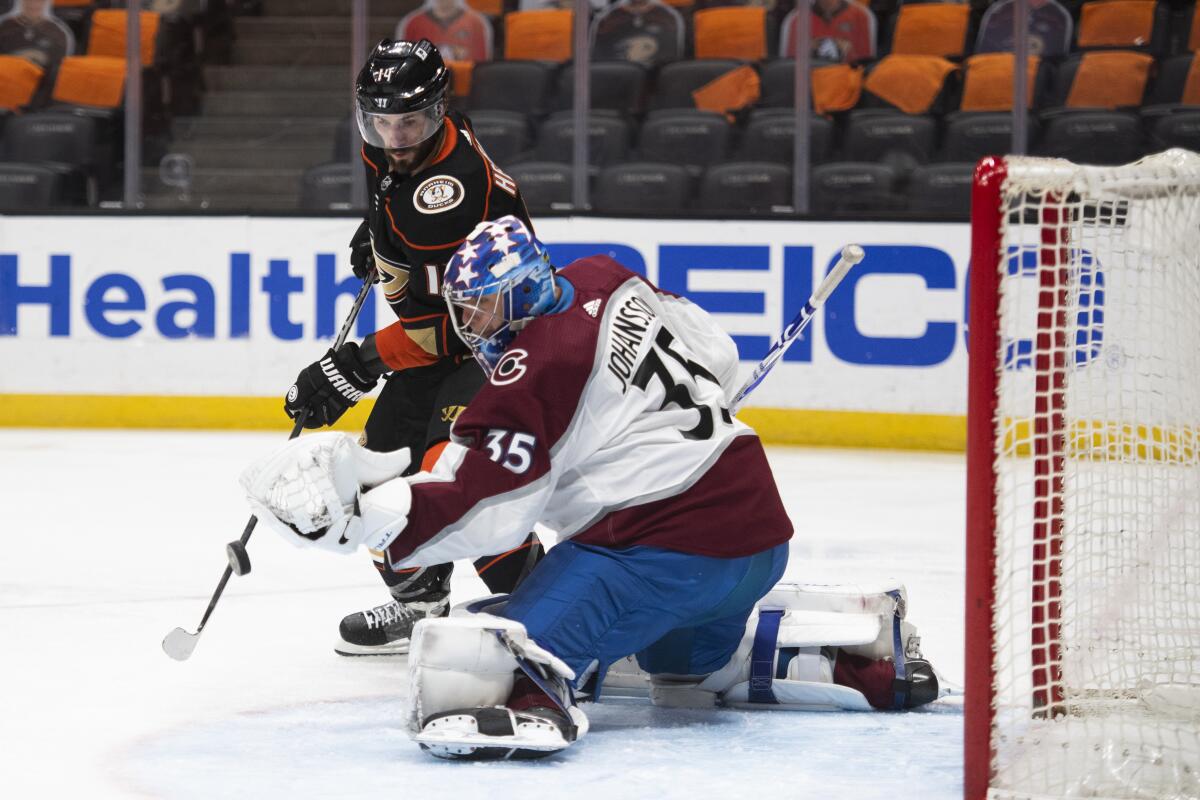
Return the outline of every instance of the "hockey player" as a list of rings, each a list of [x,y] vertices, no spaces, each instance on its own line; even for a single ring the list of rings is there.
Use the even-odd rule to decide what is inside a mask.
[[[579,260],[555,273],[542,246],[520,219],[482,223],[453,257],[443,287],[457,328],[490,379],[453,427],[453,440],[429,472],[395,479],[407,465],[403,453],[372,454],[338,433],[300,438],[248,470],[241,478],[259,518],[294,542],[349,553],[363,543],[391,566],[432,564],[512,546],[538,521],[558,531],[560,541],[512,594],[471,604],[465,614],[417,623],[410,655],[410,729],[421,746],[445,758],[536,757],[564,748],[587,732],[587,718],[574,702],[576,691],[597,691],[609,666],[631,653],[651,677],[650,696],[660,704],[811,708],[907,708],[936,698],[937,686],[904,618],[904,590],[775,586],[784,571],[792,530],[757,435],[728,412],[738,358],[732,340],[698,307],[658,289],[603,255]]]
[[[482,384],[483,375],[453,332],[439,286],[446,261],[478,222],[511,214],[530,222],[516,183],[488,158],[464,116],[447,110],[449,73],[438,50],[428,41],[384,41],[375,48],[356,80],[357,123],[364,142],[362,155],[370,193],[368,213],[351,242],[351,262],[356,275],[365,280],[374,274],[399,320],[359,343],[349,342],[303,370],[287,393],[284,409],[294,419],[307,409],[306,428],[329,426],[387,375],[360,442],[370,449],[384,452],[406,447],[413,456],[412,470],[431,464],[449,437],[450,425]],[[395,570],[376,563],[392,597],[391,602],[344,618],[335,649],[345,655],[406,653],[412,624],[423,616],[445,614],[452,563]],[[492,591],[510,591],[544,552],[533,534],[503,553],[479,559],[476,569]]]

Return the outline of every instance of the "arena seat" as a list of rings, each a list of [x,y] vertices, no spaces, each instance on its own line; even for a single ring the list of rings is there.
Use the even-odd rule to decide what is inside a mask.
[[[1070,55],[1056,68],[1048,93],[1047,105],[1051,107],[1116,109],[1137,107],[1142,104],[1155,60],[1148,54],[1126,51],[1094,51]]]
[[[593,208],[600,213],[621,214],[655,214],[670,215],[682,213],[692,190],[693,182],[685,168],[676,164],[641,162],[633,162],[607,167],[600,172],[593,198]]]
[[[1076,32],[1076,50],[1123,48],[1158,53],[1165,49],[1169,16],[1166,4],[1145,0],[1093,0],[1082,5]]]
[[[1002,155],[1012,151],[1013,122],[1011,114],[1004,112],[955,112],[946,116],[943,121],[943,141],[939,156],[941,160],[949,162],[974,162],[987,155]],[[1026,153],[1036,137],[1040,127],[1036,118],[1031,116],[1027,120]]]
[[[495,61],[478,63],[473,72],[472,83],[467,105],[470,114],[480,109],[513,111],[537,116],[544,113],[546,100],[551,83],[553,70],[549,65],[536,61]]]
[[[702,177],[697,206],[699,210],[711,212],[724,212],[791,213],[794,209],[792,205],[793,193],[791,168],[778,163],[762,162],[733,162],[710,167]]]
[[[741,66],[738,61],[727,59],[710,59],[672,62],[663,66],[659,71],[649,99],[649,109],[695,108],[692,93],[716,78]]]
[[[33,103],[45,73],[39,66],[21,57],[0,54],[0,109],[11,111],[24,109]]]
[[[722,114],[697,110],[678,109],[652,112],[643,123],[638,136],[637,149],[640,159],[645,161],[677,164],[695,167],[702,167],[722,161],[729,151],[732,138],[732,127]]]
[[[57,73],[50,98],[54,103],[68,106],[89,107],[93,109],[114,112],[123,105],[126,73],[126,61],[122,58],[107,56],[70,56],[63,59]]]
[[[88,117],[62,112],[44,111],[20,115],[10,120],[5,127],[3,142],[3,161],[13,163],[38,164],[61,175],[62,192],[67,201],[94,205],[98,197],[98,176],[103,165],[96,144],[96,121]]]
[[[768,57],[768,35],[766,10],[763,6],[713,6],[698,10],[693,15],[693,51],[696,59],[732,59],[742,61],[760,61]]]
[[[1158,69],[1145,100],[1145,106],[1200,105],[1200,66],[1192,52],[1164,59],[1157,64]]]
[[[643,65],[629,61],[603,61],[589,64],[589,90],[591,110],[609,110],[625,114],[638,114],[644,109],[646,89],[648,81],[648,71]],[[574,103],[575,77],[574,65],[569,65],[560,70],[555,81],[555,89],[550,106],[552,111],[571,109]]]
[[[475,135],[491,159],[505,169],[530,149],[530,133],[529,122],[526,116],[517,112],[493,110],[482,110],[472,114],[470,118]]]
[[[124,59],[126,55],[126,32],[127,28],[126,13],[125,9],[98,9],[92,14],[86,54],[90,56],[105,56]],[[161,15],[151,11],[140,11],[140,55],[142,65],[146,67],[159,64],[160,60],[159,38]]]
[[[913,170],[909,177],[906,192],[909,210],[917,213],[953,216],[963,219],[969,219],[974,168],[974,161],[923,165]]]
[[[835,162],[814,167],[810,175],[810,198],[811,210],[816,213],[836,213],[874,211],[894,211],[901,207],[902,198],[896,197],[897,176],[892,168],[884,164],[845,162]]]
[[[631,123],[620,115],[601,113],[590,114],[587,125],[589,143],[588,152],[588,163],[597,166],[605,166],[622,161],[627,157],[630,148]],[[535,158],[540,161],[569,163],[573,161],[575,124],[573,112],[563,111],[552,115],[538,129]]]
[[[513,165],[508,173],[520,186],[521,194],[530,213],[536,214],[568,210],[572,209],[574,168],[568,163],[538,160],[525,162]]]
[[[1148,121],[1149,152],[1155,152],[1175,147],[1196,151],[1200,151],[1200,108],[1186,109],[1181,108],[1171,113],[1165,114]]]
[[[511,12],[504,16],[504,60],[537,60],[561,63],[570,60],[572,56],[572,37],[573,11],[568,9],[546,8]]]
[[[879,107],[893,108],[910,114],[945,113],[956,86],[955,76],[958,69],[953,63],[939,56],[917,55],[890,55],[883,58],[869,70],[863,84],[863,91],[859,106],[864,108]]]
[[[906,174],[918,165],[930,161],[935,150],[937,131],[937,123],[933,117],[874,110],[857,110],[850,113],[844,137],[844,156],[849,161],[885,163],[891,165],[900,176]]]
[[[350,163],[342,162],[332,162],[315,166],[306,170],[301,177],[300,196],[300,208],[304,210],[318,211],[323,210],[347,210],[355,207],[352,203],[352,192],[353,182]]]
[[[971,56],[963,64],[963,89],[960,104],[960,110],[974,112],[997,111],[1010,111],[1013,107],[1013,78],[1015,59],[1012,53],[988,53]],[[1040,71],[1041,61],[1037,56],[1030,56],[1027,61],[1027,108],[1033,108],[1043,82],[1039,78],[1046,73]]]
[[[63,193],[63,176],[55,170],[43,165],[19,163],[0,163],[0,211],[25,211],[47,209],[70,205]]]
[[[1085,110],[1068,110],[1043,117],[1044,131],[1034,151],[1036,155],[1064,158],[1081,164],[1118,165],[1134,161],[1146,153],[1142,128],[1138,115],[1127,111]]]
[[[744,161],[767,161],[790,165],[793,161],[795,122],[791,109],[773,109],[758,109],[751,113],[737,148],[737,158]],[[814,115],[809,121],[809,153],[811,163],[819,163],[829,160],[832,154],[833,124],[830,119]]]
[[[944,3],[903,4],[895,18],[890,50],[891,54],[937,56],[955,58],[963,56],[967,47],[970,16],[970,7],[965,3]]]

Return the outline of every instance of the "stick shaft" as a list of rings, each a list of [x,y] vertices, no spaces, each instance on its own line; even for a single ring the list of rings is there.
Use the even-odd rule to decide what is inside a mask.
[[[856,245],[848,245],[843,249],[838,262],[817,288],[799,312],[784,328],[780,336],[771,346],[767,354],[755,367],[735,397],[731,405],[731,412],[735,414],[739,410],[746,398],[763,380],[776,363],[780,360],[790,345],[804,330],[820,308],[853,266],[861,261],[864,256],[863,250]]]
[[[335,350],[343,345],[370,291],[373,281],[364,281],[363,286],[356,298],[354,304],[339,333],[334,345]],[[232,567],[227,565],[195,633],[199,635],[213,612],[232,574]],[[247,544],[257,523],[257,516],[251,515],[239,540],[243,547]],[[308,413],[307,409],[298,415],[289,437],[289,441],[297,437],[303,429]]]

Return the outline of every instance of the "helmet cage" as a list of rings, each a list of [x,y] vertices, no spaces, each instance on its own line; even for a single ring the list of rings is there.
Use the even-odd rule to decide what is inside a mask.
[[[548,253],[518,218],[509,216],[497,221],[482,223],[453,256],[448,266],[443,291],[455,331],[468,346],[487,376],[491,374],[519,331],[533,319],[551,308],[555,301],[553,272]],[[516,243],[506,249],[494,247],[496,235],[513,234]],[[495,318],[500,318],[500,324],[489,331]]]

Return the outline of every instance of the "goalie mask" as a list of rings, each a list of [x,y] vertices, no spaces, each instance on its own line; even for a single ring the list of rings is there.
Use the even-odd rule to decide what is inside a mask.
[[[362,139],[372,146],[387,150],[401,150],[417,146],[427,141],[441,129],[446,111],[446,96],[450,78],[446,65],[435,46],[425,39],[415,42],[384,39],[376,47],[359,74],[356,83],[356,119]]]
[[[470,348],[486,374],[490,375],[519,330],[532,319],[550,309],[555,303],[554,273],[547,250],[519,218],[509,215],[494,221],[484,221],[477,226],[448,262],[443,287],[443,294],[451,311],[451,318],[457,334]]]

